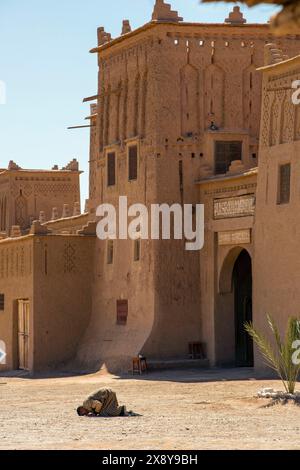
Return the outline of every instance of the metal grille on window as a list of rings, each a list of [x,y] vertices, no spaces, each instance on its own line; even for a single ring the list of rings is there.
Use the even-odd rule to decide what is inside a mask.
[[[120,325],[125,325],[127,324],[128,312],[128,300],[117,300],[117,324]]]
[[[223,174],[228,171],[232,161],[237,160],[242,160],[242,141],[215,141],[215,174]]]

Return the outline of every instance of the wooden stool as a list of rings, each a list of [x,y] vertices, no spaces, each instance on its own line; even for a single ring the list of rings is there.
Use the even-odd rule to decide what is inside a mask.
[[[147,361],[145,357],[139,356],[141,357],[137,357],[133,358],[132,363],[132,371],[133,375],[136,373],[140,375],[145,372],[146,373],[148,372]]]

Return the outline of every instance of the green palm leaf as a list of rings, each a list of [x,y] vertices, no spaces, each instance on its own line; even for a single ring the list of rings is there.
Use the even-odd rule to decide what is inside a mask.
[[[263,357],[266,364],[278,374],[287,393],[294,393],[297,381],[300,374],[300,364],[298,365],[293,363],[292,358],[295,351],[293,347],[293,343],[300,338],[300,323],[299,319],[292,317],[289,318],[284,340],[282,340],[279,330],[274,320],[271,316],[267,315],[267,320],[274,338],[275,348],[272,344],[269,339],[255,328],[252,323],[245,323],[245,329],[257,345]]]

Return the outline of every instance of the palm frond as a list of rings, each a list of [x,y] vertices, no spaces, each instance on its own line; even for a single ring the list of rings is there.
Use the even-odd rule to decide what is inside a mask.
[[[298,365],[293,363],[292,358],[294,351],[293,342],[300,339],[300,323],[299,319],[292,317],[289,318],[285,335],[284,340],[282,340],[279,330],[273,318],[269,315],[267,315],[267,321],[274,337],[275,347],[271,344],[269,339],[255,328],[252,323],[245,323],[244,327],[253,340],[257,345],[263,357],[266,364],[277,373],[284,385],[286,392],[290,393],[294,393],[297,381],[300,374],[300,364]]]

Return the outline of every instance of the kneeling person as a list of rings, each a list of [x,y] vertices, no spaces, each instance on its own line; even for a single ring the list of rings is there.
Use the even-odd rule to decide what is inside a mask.
[[[116,393],[109,389],[101,389],[88,397],[88,399],[84,401],[83,405],[77,408],[77,412],[79,416],[85,416],[92,415],[96,416],[107,417],[128,416],[125,406],[119,406],[117,398]]]

